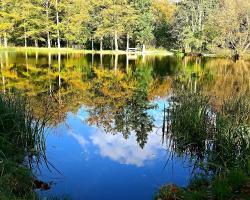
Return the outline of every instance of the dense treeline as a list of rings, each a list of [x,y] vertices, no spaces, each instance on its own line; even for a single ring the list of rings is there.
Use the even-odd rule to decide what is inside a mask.
[[[125,49],[129,46],[143,48],[147,45],[158,47],[163,47],[169,49],[181,49],[186,52],[214,52],[224,50],[231,50],[236,54],[244,53],[250,46],[250,2],[243,0],[183,0],[179,1],[161,0],[48,0],[1,0],[0,5],[0,40],[2,46],[24,46],[69,47],[94,49]]]

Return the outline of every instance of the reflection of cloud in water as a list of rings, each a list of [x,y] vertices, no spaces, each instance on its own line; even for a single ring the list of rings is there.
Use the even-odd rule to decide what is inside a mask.
[[[148,142],[142,150],[139,145],[137,143],[135,134],[131,134],[131,135],[127,140],[123,138],[122,134],[119,133],[115,135],[103,133],[104,132],[97,132],[90,136],[92,140],[93,144],[98,146],[100,151],[101,156],[110,158],[112,160],[122,164],[128,164],[135,165],[139,167],[140,167],[144,166],[145,162],[145,161],[152,160],[156,157],[157,151],[162,148],[161,143],[161,138],[160,136],[153,133],[149,134],[148,138]]]
[[[69,130],[68,133],[68,135],[72,136],[73,138],[77,140],[77,141],[81,146],[82,148],[86,148],[86,145],[89,143],[82,135],[74,133],[73,131]]]
[[[87,150],[89,143],[89,141],[88,141],[80,134],[75,133],[71,130],[69,130],[68,133],[68,135],[73,137],[80,145],[83,150],[81,153],[86,161],[87,160],[89,159],[88,148]]]

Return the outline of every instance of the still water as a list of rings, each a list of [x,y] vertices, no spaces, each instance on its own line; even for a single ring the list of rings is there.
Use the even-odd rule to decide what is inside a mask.
[[[231,59],[213,58],[188,58],[160,56],[140,56],[131,58],[124,55],[74,54],[47,54],[23,52],[1,52],[1,79],[0,90],[4,93],[10,93],[17,92],[22,95],[26,95],[36,117],[48,116],[45,151],[46,159],[43,159],[33,167],[33,171],[38,179],[51,184],[51,189],[37,192],[43,197],[64,196],[74,200],[95,200],[99,199],[108,200],[114,199],[125,200],[141,199],[146,200],[153,199],[154,194],[162,185],[170,183],[185,187],[194,173],[194,161],[189,157],[188,153],[184,155],[176,154],[169,145],[170,141],[163,139],[162,133],[164,109],[168,104],[176,82],[180,83],[186,88],[194,92],[201,90],[205,93],[215,96],[219,99],[238,93],[245,93],[249,91],[250,83],[250,62],[241,60],[235,63]],[[220,104],[220,100],[216,100],[216,104]]]

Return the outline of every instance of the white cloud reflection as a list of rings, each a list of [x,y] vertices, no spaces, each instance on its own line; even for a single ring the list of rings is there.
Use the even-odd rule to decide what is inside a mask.
[[[86,148],[86,147],[89,142],[80,134],[75,133],[71,130],[69,130],[68,133],[68,135],[72,136],[80,145],[82,148]]]
[[[149,132],[147,143],[143,150],[136,141],[136,136],[133,132],[126,141],[121,133],[118,133],[115,135],[108,133],[106,133],[96,127],[89,127],[87,132],[91,131],[89,134],[85,135],[85,137],[81,134],[76,133],[71,130],[68,131],[68,134],[74,138],[78,142],[85,152],[89,151],[90,146],[94,146],[94,149],[98,149],[98,153],[99,153],[101,157],[105,157],[110,159],[115,162],[122,164],[130,165],[134,165],[138,167],[141,167],[145,165],[146,161],[154,160],[157,156],[157,153],[163,148],[162,145],[161,136],[156,134],[158,128],[154,128],[150,134]],[[153,115],[158,117],[154,124],[161,124],[162,117],[161,112],[164,107],[163,103],[158,102],[159,108],[155,111],[151,111]],[[76,116],[80,121],[85,121],[87,115],[83,109],[81,109]]]
[[[101,157],[106,157],[121,164],[126,164],[135,165],[139,167],[144,166],[146,161],[153,160],[156,156],[159,149],[162,149],[161,142],[161,137],[153,133],[149,134],[148,138],[148,142],[143,149],[137,144],[135,134],[131,134],[127,140],[123,138],[122,134],[119,133],[115,135],[109,134],[98,131],[89,137],[94,145],[98,146],[100,153]]]

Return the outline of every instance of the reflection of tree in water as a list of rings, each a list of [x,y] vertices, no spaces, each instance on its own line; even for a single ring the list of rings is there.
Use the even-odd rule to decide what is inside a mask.
[[[89,91],[89,96],[91,97],[87,103],[90,108],[89,111],[89,116],[88,120],[91,125],[103,126],[106,132],[110,132],[114,134],[119,132],[123,134],[124,138],[128,138],[131,133],[135,132],[138,144],[143,148],[147,141],[148,133],[152,131],[153,127],[153,120],[148,111],[154,108],[148,101],[147,96],[148,95],[147,88],[147,80],[144,80],[143,73],[139,72],[135,72],[135,74],[127,75],[118,70],[115,72],[107,70],[95,70],[97,77],[92,80],[92,86]]]
[[[201,58],[189,57],[183,59],[183,65],[182,69],[179,74],[174,80],[174,88],[178,87],[183,89],[190,90],[194,92],[200,91],[204,94],[211,97],[210,100],[217,109],[223,104],[223,101],[233,96],[244,95],[242,94],[250,93],[250,60],[240,60],[236,62],[230,59],[222,58]]]
[[[152,128],[153,124],[150,116],[147,111],[151,109],[152,105],[148,101],[158,97],[163,98],[169,94],[177,84],[184,90],[199,91],[207,95],[212,94],[209,100],[209,107],[212,103],[214,109],[220,110],[224,99],[234,95],[249,94],[249,61],[239,61],[235,63],[227,59],[184,58],[182,68],[178,59],[178,70],[171,70],[177,72],[182,72],[178,76],[165,78],[165,74],[161,74],[161,70],[154,69],[148,60],[144,65],[138,65],[134,68],[128,67],[126,73],[121,71],[119,65],[116,71],[104,69],[91,68],[88,64],[84,56],[69,56],[61,55],[61,61],[59,55],[39,55],[37,63],[30,54],[13,58],[13,55],[3,54],[1,62],[1,90],[6,93],[11,93],[17,91],[27,94],[37,116],[42,116],[44,112],[49,112],[51,118],[49,122],[52,125],[57,125],[65,120],[68,112],[76,113],[82,105],[88,106],[90,112],[89,123],[104,127],[106,131],[114,133],[121,132],[127,138],[133,130],[137,135],[139,143],[143,146],[148,134]],[[167,70],[162,63],[161,69]],[[164,57],[161,61],[165,64]]]
[[[250,118],[249,83],[249,77],[241,75],[249,72],[244,65],[239,63],[233,64],[232,62],[223,60],[227,64],[213,69],[209,63],[206,68],[198,73],[185,73],[182,79],[177,79],[174,83],[174,92],[171,101],[170,106],[167,111],[163,132],[165,137],[168,141],[169,146],[176,155],[183,156],[187,156],[195,163],[195,167],[209,171],[217,172],[236,167],[247,167],[248,160],[250,156]],[[196,82],[196,89],[190,83]],[[234,86],[237,82],[237,88]],[[225,88],[218,87],[220,85]]]

